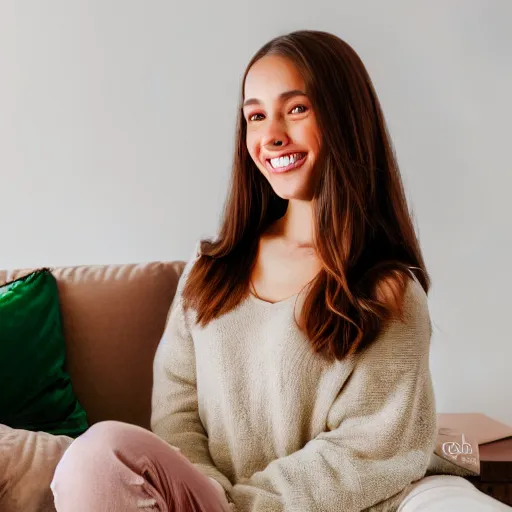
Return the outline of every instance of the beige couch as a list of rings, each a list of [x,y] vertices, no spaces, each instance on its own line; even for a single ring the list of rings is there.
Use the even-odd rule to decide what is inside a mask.
[[[128,422],[149,428],[150,418],[153,356],[163,332],[178,280],[184,266],[183,262],[155,262],[144,264],[57,268],[53,272],[58,281],[64,331],[65,331],[68,368],[76,395],[87,412],[90,424],[109,419]],[[62,436],[52,436],[12,430],[2,426],[0,430],[0,512],[39,512],[53,509],[48,485],[55,465],[71,440]],[[0,285],[30,272],[29,270],[0,271]]]
[[[149,428],[150,420],[153,357],[163,331],[179,277],[184,267],[184,262],[156,263],[133,265],[91,266],[54,269],[54,274],[58,281],[64,330],[66,339],[67,361],[75,393],[87,412],[90,424],[105,420],[116,420],[128,422]],[[49,486],[56,465],[72,439],[66,437],[16,430],[0,425],[0,512],[54,512],[53,501]],[[0,271],[0,285],[28,273],[29,269],[28,270]]]

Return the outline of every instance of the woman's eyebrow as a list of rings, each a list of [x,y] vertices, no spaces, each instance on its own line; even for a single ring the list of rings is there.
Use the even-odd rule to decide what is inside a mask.
[[[279,100],[284,101],[296,96],[306,96],[306,93],[304,91],[296,89],[297,90],[292,90],[284,92],[279,95]],[[244,107],[251,105],[260,105],[262,104],[261,100],[260,100],[256,98],[251,98],[244,101],[243,106]]]

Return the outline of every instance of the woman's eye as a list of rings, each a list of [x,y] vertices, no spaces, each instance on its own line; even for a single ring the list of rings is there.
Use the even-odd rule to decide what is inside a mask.
[[[248,119],[250,120],[248,121],[259,121],[263,119],[264,118],[263,114],[259,113],[255,113],[255,114],[250,115]]]
[[[298,105],[292,109],[291,112],[293,114],[299,114],[304,113],[307,111],[307,107],[303,105]]]

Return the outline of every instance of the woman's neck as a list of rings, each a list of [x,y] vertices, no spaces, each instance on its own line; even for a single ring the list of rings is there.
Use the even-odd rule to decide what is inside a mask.
[[[313,244],[314,231],[313,226],[313,220],[312,203],[309,201],[290,200],[285,215],[275,223],[273,231],[275,235],[281,236],[286,242],[291,243],[300,247],[311,247]]]

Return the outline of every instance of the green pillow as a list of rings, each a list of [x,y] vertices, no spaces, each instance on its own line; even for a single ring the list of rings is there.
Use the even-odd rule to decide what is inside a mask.
[[[56,279],[48,269],[42,269],[0,287],[0,423],[11,427],[34,431],[43,431],[53,434],[60,434],[76,437],[85,431],[88,426],[85,412],[74,395],[69,375],[65,370],[65,343],[62,329],[58,289]]]

